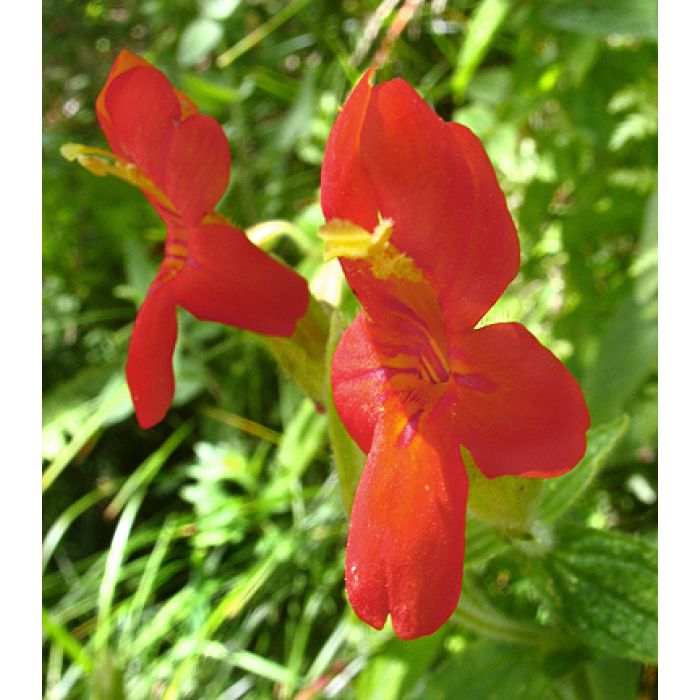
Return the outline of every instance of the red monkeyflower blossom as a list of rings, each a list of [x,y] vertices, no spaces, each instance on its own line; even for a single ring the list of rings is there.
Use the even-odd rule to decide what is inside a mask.
[[[212,210],[229,186],[230,158],[228,142],[219,124],[211,117],[200,114],[195,104],[185,95],[172,87],[166,76],[137,55],[121,51],[96,102],[97,117],[114,154],[78,146],[74,156],[97,174],[108,172],[138,184],[167,227],[164,258],[138,314],[129,346],[126,374],[139,425],[146,428],[158,423],[166,414],[174,393],[172,357],[177,334],[176,306],[180,306],[199,318],[276,336],[290,336],[308,304],[307,286],[304,279],[257,248],[242,232]]]
[[[465,517],[468,484],[459,446],[467,447],[480,471],[488,477],[507,475],[550,478],[572,469],[584,454],[589,416],[580,388],[563,364],[519,323],[502,323],[474,328],[519,270],[519,242],[505,200],[483,146],[467,127],[442,121],[403,79],[371,87],[369,72],[353,90],[334,126],[327,147],[321,175],[321,202],[328,223],[321,233],[330,254],[339,256],[349,283],[364,308],[343,335],[333,359],[331,380],[338,414],[351,435],[368,456],[352,509],[347,546],[346,582],[349,599],[359,618],[380,629],[390,613],[397,636],[408,639],[432,633],[447,620],[458,603],[463,569]]]

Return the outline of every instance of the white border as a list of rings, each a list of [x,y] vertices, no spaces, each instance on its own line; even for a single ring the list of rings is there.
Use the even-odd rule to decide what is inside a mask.
[[[697,76],[698,8],[693,3],[662,3],[659,8],[660,86],[659,141],[660,324],[659,329],[660,371],[659,470],[659,581],[660,585],[659,664],[659,698],[666,699],[689,697],[699,685],[697,680],[698,600],[700,533],[700,446],[697,439],[700,434],[700,315],[698,311],[700,291],[700,99]]]

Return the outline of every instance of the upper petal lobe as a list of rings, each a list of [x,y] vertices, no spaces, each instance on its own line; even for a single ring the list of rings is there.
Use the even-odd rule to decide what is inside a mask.
[[[207,212],[213,209],[225,192],[229,182],[231,161],[228,142],[222,128],[212,117],[197,114],[188,117],[170,131],[162,156],[165,166],[165,179],[162,185],[165,192],[173,203],[185,223],[190,224],[199,222]]]
[[[441,120],[404,80],[393,80],[371,88],[366,75],[352,93],[336,121],[327,146],[322,172],[321,199],[326,219],[347,219],[370,231],[376,225],[378,214],[395,222],[392,243],[410,256],[429,278],[443,306],[447,324],[460,331],[472,327],[497,299],[517,272],[519,265],[519,247],[514,226],[488,158],[475,137],[465,128]],[[351,287],[355,288],[352,265],[344,267]]]
[[[335,122],[327,143],[321,171],[321,203],[326,219],[347,219],[369,231],[377,224],[378,205],[372,184],[359,158],[359,152],[363,125],[372,90],[369,82],[371,75],[369,71],[359,82],[348,98]]]
[[[161,72],[150,66],[137,66],[118,75],[111,82],[105,92],[104,104],[112,127],[105,133],[115,153],[132,162],[161,188],[165,182],[165,148],[171,132],[180,119],[180,105],[169,81]]]

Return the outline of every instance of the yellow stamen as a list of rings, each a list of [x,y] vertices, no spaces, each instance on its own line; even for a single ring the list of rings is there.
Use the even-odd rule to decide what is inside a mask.
[[[395,277],[417,282],[423,281],[423,276],[410,257],[398,250],[390,241],[393,230],[393,221],[390,219],[380,220],[372,233],[371,233],[349,221],[343,220],[331,220],[319,229],[318,235],[324,242],[324,261],[339,257],[354,259],[366,259],[371,262],[373,275],[379,279]]]
[[[331,220],[319,229],[318,235],[324,242],[324,257],[326,261],[338,257],[343,257],[355,259],[369,257],[379,251],[384,244],[388,242],[392,229],[393,223],[391,219],[380,221],[372,234],[349,221],[343,220]]]
[[[73,143],[67,143],[60,147],[61,155],[69,161],[75,161],[89,171],[98,176],[111,175],[134,185],[152,197],[157,203],[174,212],[175,208],[169,198],[134,164],[119,157],[107,150]]]

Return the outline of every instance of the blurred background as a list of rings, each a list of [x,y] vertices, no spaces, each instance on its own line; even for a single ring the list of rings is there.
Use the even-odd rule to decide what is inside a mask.
[[[43,85],[44,688],[46,698],[358,698],[427,698],[613,700],[655,697],[655,599],[657,384],[657,76],[656,3],[652,0],[424,0],[289,0],[152,0],[123,2],[44,0]],[[122,182],[95,177],[59,156],[65,141],[104,147],[93,105],[116,55],[122,47],[143,54],[223,126],[231,145],[233,178],[218,210],[244,229],[275,220],[267,249],[308,278],[315,293],[339,304],[349,319],[356,308],[334,267],[322,267],[318,189],[324,146],[337,112],[355,81],[375,59],[384,64],[376,79],[408,79],[443,118],[467,125],[480,137],[495,166],[520,234],[523,268],[485,321],[520,320],[564,361],[583,386],[594,424],[580,483],[569,482],[566,506],[549,505],[537,517],[556,523],[554,546],[535,529],[514,534],[495,522],[469,520],[464,597],[451,622],[431,637],[407,643],[361,624],[347,606],[342,579],[347,520],[332,467],[325,414],[279,371],[258,336],[180,315],[175,404],[165,420],[149,432],[137,428],[122,373],[133,320],[160,259],[164,228],[140,193]]]

